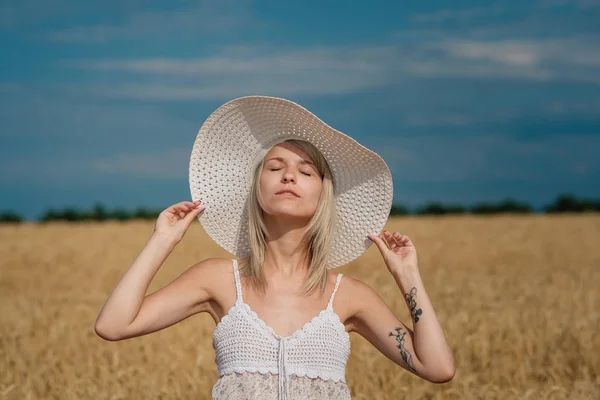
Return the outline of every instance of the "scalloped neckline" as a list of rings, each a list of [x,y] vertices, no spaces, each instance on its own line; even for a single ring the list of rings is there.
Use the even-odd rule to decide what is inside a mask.
[[[302,334],[307,332],[309,327],[313,326],[313,322],[314,323],[322,318],[323,314],[329,311],[341,322],[338,315],[334,311],[327,308],[322,310],[315,316],[310,320],[304,324],[301,328],[297,330],[289,336],[282,336],[276,333],[273,328],[268,325],[264,320],[260,318],[256,312],[252,310],[250,306],[242,300],[238,300],[237,303],[246,308],[246,309],[250,314],[259,324],[261,326],[271,333],[274,336],[278,339],[283,339],[288,340],[296,337]]]
[[[311,326],[322,319],[325,313],[330,312],[335,318],[337,323],[342,327],[343,331],[349,340],[349,334],[346,329],[339,316],[329,305],[301,327],[289,336],[282,336],[276,333],[273,328],[266,323],[263,319],[259,317],[257,313],[238,295],[235,303],[230,308],[217,324],[213,332],[213,336],[222,324],[230,315],[232,311],[240,305],[246,310],[259,326],[268,331],[274,337],[278,340],[289,340],[301,335],[305,335]],[[239,284],[241,286],[236,277],[236,291]],[[234,267],[237,266],[237,260],[233,259]],[[334,289],[330,302],[335,294],[336,289]],[[340,274],[338,274],[338,279],[340,278]]]

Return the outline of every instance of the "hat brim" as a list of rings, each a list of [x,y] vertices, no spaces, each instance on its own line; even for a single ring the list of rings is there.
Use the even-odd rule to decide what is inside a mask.
[[[201,200],[206,209],[198,218],[209,237],[226,250],[240,258],[249,255],[248,222],[246,203],[250,188],[253,168],[265,152],[275,144],[290,139],[306,140],[312,144],[323,154],[331,169],[335,185],[337,224],[327,268],[334,268],[349,263],[361,255],[373,243],[367,238],[367,234],[378,234],[383,228],[389,216],[393,198],[393,186],[391,173],[385,161],[376,153],[366,148],[350,137],[329,126],[303,107],[289,100],[265,96],[248,96],[233,100],[221,106],[210,115],[201,127],[196,137],[190,159],[189,180],[192,200]]]

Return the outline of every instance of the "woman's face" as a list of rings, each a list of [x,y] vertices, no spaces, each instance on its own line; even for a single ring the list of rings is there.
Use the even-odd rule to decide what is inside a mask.
[[[280,143],[272,148],[264,157],[265,162],[260,180],[260,189],[264,207],[263,213],[274,216],[291,216],[309,220],[316,211],[322,188],[322,179],[316,167],[306,153],[298,147],[288,143]],[[296,194],[280,193],[286,190],[292,191]]]

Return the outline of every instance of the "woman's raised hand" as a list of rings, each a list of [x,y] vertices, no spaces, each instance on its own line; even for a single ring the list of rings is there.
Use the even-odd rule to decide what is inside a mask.
[[[395,232],[393,234],[387,231],[383,231],[383,237],[375,235],[368,235],[368,238],[374,242],[380,251],[389,270],[393,274],[397,272],[402,273],[409,271],[418,271],[418,263],[416,250],[411,240],[405,235]]]
[[[197,215],[204,210],[204,207],[200,205],[200,201],[198,200],[192,202],[186,201],[174,204],[161,212],[156,222],[154,230],[154,234],[162,236],[169,240],[179,243],[192,222]]]

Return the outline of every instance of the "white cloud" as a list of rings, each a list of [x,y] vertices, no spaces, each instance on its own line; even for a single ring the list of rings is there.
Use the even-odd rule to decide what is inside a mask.
[[[454,37],[461,36],[470,39],[498,39],[505,40],[511,38],[519,40],[537,38],[567,38],[576,35],[590,35],[598,32],[597,28],[600,8],[600,0],[539,0],[535,2],[510,2],[502,1],[491,2],[487,5],[468,8],[459,8],[443,9],[428,13],[413,14],[411,19],[412,25],[405,29],[409,32],[413,30],[424,33],[428,37],[430,31],[441,31],[440,39],[446,36]],[[399,37],[404,36],[406,32],[402,31],[394,34]]]
[[[61,65],[65,67],[112,74],[113,83],[95,89],[96,93],[106,96],[144,100],[182,100],[224,98],[250,94],[270,93],[274,95],[322,95],[355,93],[368,89],[392,85],[416,78],[435,78],[439,77],[473,79],[572,82],[600,84],[600,54],[596,51],[600,44],[600,37],[585,36],[564,39],[510,40],[472,40],[457,38],[445,38],[431,39],[421,44],[350,47],[322,47],[282,50],[258,46],[253,52],[251,46],[224,49],[221,53],[204,58],[188,59],[175,59],[157,58],[121,60],[65,60]]]
[[[318,47],[288,51],[284,51],[273,49],[257,48],[253,53],[249,47],[223,50],[230,56],[220,54],[207,59],[171,59],[159,58],[140,60],[118,60],[80,61],[66,62],[65,65],[85,69],[113,71],[122,71],[134,73],[197,76],[208,74],[275,73],[293,74],[306,71],[356,72],[356,73],[375,74],[381,72],[382,68],[381,62],[389,52],[395,49],[389,46],[374,46],[359,48],[322,48]]]
[[[488,79],[510,79],[530,81],[576,82],[596,84],[600,84],[600,53],[594,50],[600,46],[600,37],[589,36],[564,39],[514,40],[481,40],[443,39],[439,41],[426,43],[423,47],[432,51],[439,50],[445,55],[435,60],[425,58],[406,60],[406,66],[409,72],[415,76],[430,77],[454,77]]]
[[[265,22],[258,19],[251,9],[251,0],[222,0],[217,2],[208,0],[175,0],[168,2],[157,0],[129,0],[125,2],[114,0],[107,0],[100,2],[91,2],[71,0],[46,0],[42,2],[35,0],[4,0],[0,8],[0,30],[20,29],[22,33],[50,41],[94,43],[114,40],[141,39],[175,36],[179,39],[208,32],[228,33],[243,30],[250,26],[255,29],[265,26]],[[72,23],[64,28],[53,28],[57,26],[63,26],[65,21]],[[87,21],[82,24],[70,21]]]
[[[529,66],[537,64],[540,58],[538,52],[540,46],[530,42],[518,41],[480,42],[471,40],[451,40],[441,42],[437,45],[446,51],[450,54],[459,58],[464,58],[476,60],[487,60],[515,66]]]
[[[46,38],[53,41],[68,42],[104,42],[116,39],[144,39],[158,37],[167,37],[174,34],[180,39],[187,37],[191,38],[203,32],[225,32],[238,31],[249,26],[259,26],[265,24],[257,19],[250,10],[248,1],[234,0],[225,0],[220,2],[203,1],[193,6],[174,10],[146,11],[138,11],[127,15],[122,22],[93,25],[73,26],[65,29],[53,31],[47,34]]]
[[[351,93],[388,84],[393,67],[389,60],[395,50],[393,47],[375,46],[362,48],[316,48],[287,51],[259,48],[253,53],[247,47],[224,50],[222,54],[207,58],[186,60],[176,59],[69,61],[61,64],[69,67],[96,71],[121,72],[126,74],[122,81],[110,87],[97,88],[97,93],[110,96],[142,99],[180,100],[226,98],[245,94],[268,93],[275,95],[319,95]],[[144,84],[128,78],[146,77]]]
[[[411,18],[418,23],[441,23],[449,21],[455,21],[463,23],[478,18],[487,17],[489,16],[503,14],[508,9],[505,5],[495,2],[493,5],[487,6],[462,9],[442,9],[427,13],[417,13]]]
[[[296,81],[264,76],[240,78],[232,78],[232,82],[217,82],[206,85],[148,84],[122,84],[112,88],[99,88],[95,90],[97,94],[108,97],[134,99],[143,101],[148,100],[202,100],[229,99],[246,95],[272,95],[281,96],[345,94],[352,93],[376,86],[371,82],[356,80],[346,76],[322,75],[321,76]]]
[[[594,52],[591,48],[598,48],[600,41],[600,37],[573,37],[575,38],[555,39],[518,40],[477,41],[473,40],[445,40],[433,45],[444,50],[449,54],[458,58],[490,61],[515,66],[534,66],[549,62],[559,62],[563,64],[587,66],[592,67],[600,67],[600,52]]]
[[[533,3],[521,2],[518,6],[511,2],[494,2],[486,6],[481,6],[465,8],[440,9],[432,12],[422,13],[417,13],[412,15],[412,19],[415,23],[423,25],[442,25],[447,23],[468,24],[477,24],[501,16],[505,18],[504,24],[510,24],[513,16],[516,14],[522,17],[552,9],[559,8],[568,8],[578,11],[590,11],[590,9],[600,7],[600,0],[538,0]]]

